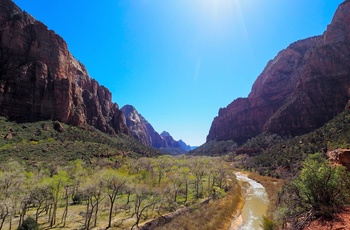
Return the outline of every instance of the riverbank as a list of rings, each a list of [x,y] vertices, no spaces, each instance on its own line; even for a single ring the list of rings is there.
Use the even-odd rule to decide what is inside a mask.
[[[234,219],[231,223],[230,228],[229,226],[228,230],[237,230],[242,224],[243,223],[242,216],[239,214],[238,216],[234,218]]]
[[[267,218],[272,218],[274,210],[275,211],[276,210],[278,198],[278,194],[281,190],[284,184],[285,184],[284,180],[270,177],[266,176],[262,176],[256,173],[248,172],[246,172],[249,178],[250,178],[256,181],[264,186],[268,195],[269,203],[267,214]]]
[[[244,190],[244,196],[245,202],[241,214],[239,218],[233,222],[234,224],[231,229],[240,229],[244,230],[257,229],[261,229],[261,222],[262,218],[266,215],[268,208],[269,203],[268,196],[265,189],[263,185],[249,178],[248,175],[237,172],[236,174],[237,178],[241,183]],[[239,221],[243,222],[240,225],[236,226]]]
[[[242,225],[243,221],[241,214],[242,212],[243,207],[245,202],[244,195],[244,191],[248,185],[248,184],[243,181],[239,181],[237,180],[241,188],[242,196],[242,201],[241,205],[237,210],[235,214],[232,218],[231,223],[228,229],[229,230],[236,230]],[[247,174],[242,174],[247,176],[249,175]]]

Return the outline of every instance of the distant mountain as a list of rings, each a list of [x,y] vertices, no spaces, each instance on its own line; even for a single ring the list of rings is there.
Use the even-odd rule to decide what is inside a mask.
[[[188,153],[188,152],[197,148],[197,146],[192,146],[188,145],[183,141],[181,139],[178,141],[174,140],[173,138],[168,132],[164,131],[159,135],[167,142],[168,153],[170,149],[171,150],[170,153],[172,153],[174,155]]]
[[[144,144],[150,146],[160,149],[165,152],[174,155],[187,153],[190,150],[186,144],[182,141],[175,141],[171,135],[168,132],[164,131],[160,134],[157,133],[149,122],[140,114],[138,112],[134,107],[130,105],[126,105],[121,108],[126,120],[126,124],[132,136]]]
[[[140,114],[138,112],[133,106],[129,105],[124,105],[121,109],[125,117],[127,126],[131,135],[145,145],[150,146],[152,146],[156,148],[166,147],[165,141],[162,138],[154,129],[150,123]]]
[[[188,152],[192,150],[192,147],[189,145],[188,145],[180,139],[178,142],[178,143],[182,149],[183,149]]]
[[[165,140],[167,148],[168,147],[175,148],[179,148],[181,147],[179,143],[173,139],[173,138],[168,132],[164,131],[159,135],[164,139],[162,140]]]
[[[285,136],[293,136],[307,133],[320,127],[345,109],[350,98],[350,1],[346,1],[339,6],[331,23],[323,35],[309,38],[295,42],[282,51],[272,60],[268,62],[265,68],[253,85],[251,92],[247,98],[238,98],[226,107],[219,110],[218,116],[214,118],[206,142],[214,141],[231,140],[241,143],[264,132],[268,132]]]

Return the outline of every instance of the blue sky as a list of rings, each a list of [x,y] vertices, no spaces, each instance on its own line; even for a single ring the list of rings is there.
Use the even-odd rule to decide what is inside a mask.
[[[246,97],[249,93],[252,85],[267,63],[292,42],[309,37],[322,34],[330,22],[337,7],[343,0],[186,0],[105,0],[101,1],[63,0],[58,1],[36,0],[13,0],[16,4],[42,22],[65,39],[72,54],[85,65],[91,77],[109,89],[112,93],[114,102],[118,103],[120,107],[127,104],[133,105],[153,126],[159,133],[166,129],[176,140],[181,139],[192,145],[204,144],[212,122],[221,107],[225,107],[237,97]]]

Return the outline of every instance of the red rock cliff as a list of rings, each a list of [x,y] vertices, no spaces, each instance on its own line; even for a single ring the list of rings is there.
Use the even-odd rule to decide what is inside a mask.
[[[78,125],[90,124],[104,132],[111,133],[121,132],[128,133],[124,117],[116,104],[111,102],[111,92],[90,78],[84,66],[76,60],[68,50],[67,45],[63,39],[53,31],[49,30],[44,24],[36,20],[30,15],[24,12],[10,0],[0,0],[0,115],[19,121],[29,121],[47,119],[58,120],[69,124]]]
[[[339,113],[343,111],[350,97],[350,1],[346,1],[339,6],[331,23],[323,35],[302,40],[294,43],[277,55],[274,59],[269,62],[254,84],[248,98],[238,98],[225,108],[220,109],[218,116],[214,119],[206,141],[217,140],[227,140],[231,139],[242,142],[265,131],[285,135],[296,135],[309,132],[321,126]]]
[[[129,105],[124,105],[121,109],[126,119],[126,123],[131,135],[145,145],[152,146],[156,148],[166,147],[166,143],[165,142],[162,138],[154,129],[150,123],[140,114],[138,112],[133,106]]]

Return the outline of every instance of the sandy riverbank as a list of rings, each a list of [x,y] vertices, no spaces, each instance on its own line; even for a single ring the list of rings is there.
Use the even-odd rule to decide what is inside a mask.
[[[236,230],[240,227],[238,226],[241,226],[243,222],[242,217],[240,214],[238,217],[234,218],[232,222],[231,223],[231,224],[228,230]]]

